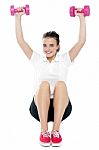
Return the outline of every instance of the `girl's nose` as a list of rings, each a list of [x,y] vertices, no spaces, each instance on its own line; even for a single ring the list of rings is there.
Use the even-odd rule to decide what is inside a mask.
[[[46,50],[49,51],[50,50],[50,46],[49,48],[48,46]]]

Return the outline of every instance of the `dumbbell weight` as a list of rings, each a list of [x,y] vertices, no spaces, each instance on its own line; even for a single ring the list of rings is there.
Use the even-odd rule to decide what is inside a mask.
[[[18,11],[18,10],[14,8],[14,5],[11,5],[10,8],[10,12],[13,17],[15,14],[15,13],[22,12],[24,11],[22,10]],[[27,15],[31,14],[30,13],[29,5],[24,5],[26,6],[21,8],[25,10],[25,14]]]
[[[87,5],[85,5],[83,9],[80,11],[76,11],[78,9],[74,7],[76,6],[74,6],[70,7],[70,8],[69,12],[71,17],[75,17],[75,10],[77,13],[83,13],[85,17],[86,16],[89,16],[90,14],[90,7]]]

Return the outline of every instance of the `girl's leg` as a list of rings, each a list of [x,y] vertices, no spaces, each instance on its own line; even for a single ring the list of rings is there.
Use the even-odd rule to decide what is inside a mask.
[[[62,81],[57,81],[55,86],[54,97],[53,105],[54,107],[54,119],[53,128],[53,132],[55,130],[59,130],[61,121],[65,110],[67,106],[69,101],[68,98],[67,88],[64,82]]]
[[[40,85],[39,89],[36,94],[35,97],[35,103],[37,107],[40,120],[41,126],[41,131],[47,131],[48,129],[47,121],[48,117],[48,113],[50,102],[50,86],[49,82],[45,81],[43,81]]]

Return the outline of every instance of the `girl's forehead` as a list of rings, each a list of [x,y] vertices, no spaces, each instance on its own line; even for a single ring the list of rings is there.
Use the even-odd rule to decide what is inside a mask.
[[[55,43],[56,43],[56,39],[51,37],[45,37],[47,38],[43,38],[43,42],[45,43],[47,42],[50,43],[48,42]]]

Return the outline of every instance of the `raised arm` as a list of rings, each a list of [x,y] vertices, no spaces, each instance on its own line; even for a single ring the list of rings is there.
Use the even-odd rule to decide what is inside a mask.
[[[79,16],[80,23],[79,36],[78,42],[73,46],[69,52],[70,58],[72,62],[78,54],[85,43],[86,41],[86,27],[85,18],[83,14],[84,13],[77,13],[78,18]]]
[[[19,45],[22,49],[25,54],[28,58],[29,60],[31,58],[33,51],[30,47],[26,42],[24,39],[22,29],[21,22],[21,18],[23,14],[24,16],[24,12],[19,12],[21,13],[17,13],[15,16],[15,26],[16,38]],[[19,10],[22,8],[18,8]]]

